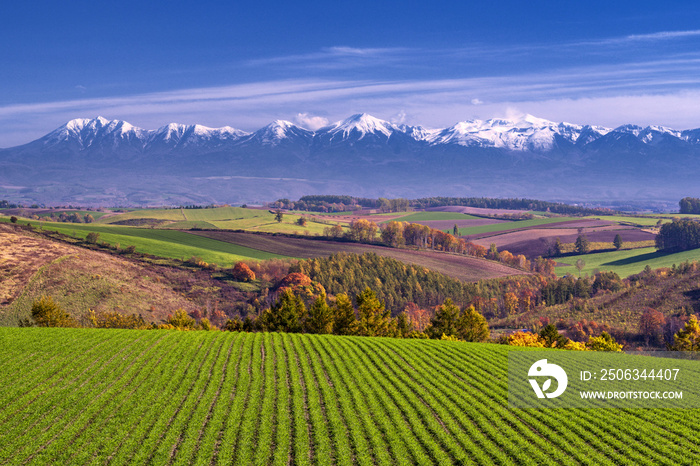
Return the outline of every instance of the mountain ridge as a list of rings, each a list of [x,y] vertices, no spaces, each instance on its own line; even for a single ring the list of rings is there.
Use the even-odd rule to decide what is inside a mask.
[[[27,203],[101,205],[169,205],[215,203],[255,203],[310,194],[341,193],[366,197],[487,196],[492,197],[524,197],[566,202],[594,201],[603,206],[607,201],[676,200],[686,196],[700,196],[696,181],[700,176],[700,129],[681,131],[660,126],[623,125],[616,128],[553,122],[529,115],[516,119],[464,120],[444,129],[390,123],[362,112],[313,131],[285,120],[276,120],[252,133],[227,126],[220,128],[172,123],[153,130],[141,129],[125,121],[102,118],[74,119],[39,139],[23,145],[0,150],[0,198]]]
[[[477,119],[460,121],[451,126],[443,128],[427,128],[423,126],[397,125],[362,112],[313,131],[285,120],[275,120],[268,125],[253,132],[248,132],[228,126],[213,128],[197,124],[191,125],[172,123],[150,130],[137,127],[123,120],[109,120],[100,116],[92,119],[82,118],[73,119],[50,133],[30,143],[42,141],[46,144],[67,141],[72,138],[83,148],[89,147],[98,137],[109,138],[114,142],[127,141],[138,141],[145,148],[153,144],[187,141],[191,144],[214,140],[220,143],[245,143],[253,139],[265,144],[273,145],[285,139],[319,139],[328,144],[374,137],[386,141],[393,135],[401,135],[417,143],[427,143],[431,145],[454,144],[469,147],[493,147],[516,151],[548,151],[554,147],[556,134],[571,144],[585,145],[611,133],[632,135],[646,145],[661,136],[669,137],[691,144],[700,144],[700,129],[679,130],[657,125],[642,126],[627,124],[614,128],[592,125],[578,125],[565,122],[555,122],[529,115],[516,119],[495,118],[484,120]],[[26,144],[2,150],[26,146]]]

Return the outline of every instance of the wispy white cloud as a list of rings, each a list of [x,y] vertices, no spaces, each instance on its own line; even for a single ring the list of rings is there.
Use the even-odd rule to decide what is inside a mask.
[[[401,48],[397,47],[389,48],[357,48],[344,46],[325,47],[318,51],[304,54],[298,54],[283,56],[260,58],[247,61],[242,65],[254,67],[273,67],[277,66],[310,68],[323,68],[328,69],[367,66],[375,65],[379,62],[386,64],[387,60],[394,61],[413,56],[421,52],[417,49]]]
[[[314,116],[307,113],[299,113],[295,116],[294,121],[295,123],[304,128],[314,131],[320,128],[325,126],[329,123],[328,119],[320,116]]]
[[[628,35],[624,39],[632,41],[666,40],[671,39],[690,37],[695,36],[700,36],[700,30],[687,30],[685,31],[665,31],[653,33],[646,34]]]
[[[228,125],[253,131],[276,119],[290,119],[310,129],[316,129],[330,121],[340,120],[353,113],[368,112],[385,119],[434,127],[447,126],[468,118],[486,118],[503,115],[508,107],[549,119],[614,126],[624,123],[661,124],[681,129],[700,126],[700,53],[689,53],[683,56],[624,63],[600,64],[533,72],[446,79],[331,79],[309,78],[256,82],[226,86],[196,88],[136,95],[11,105],[0,107],[0,148],[27,142],[46,133],[73,118],[101,116],[125,120],[145,128],[154,128],[173,121],[218,126]],[[348,55],[377,54],[385,53],[386,49],[359,49],[334,52]]]

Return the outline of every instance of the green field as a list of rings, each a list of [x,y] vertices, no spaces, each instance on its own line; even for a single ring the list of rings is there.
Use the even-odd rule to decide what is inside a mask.
[[[43,465],[70,464],[241,464],[383,464],[552,464],[692,464],[698,452],[697,410],[603,409],[511,409],[507,403],[507,347],[489,344],[377,338],[254,333],[2,328],[0,334],[3,350],[0,368],[4,380],[0,390],[0,463]]]
[[[297,225],[296,222],[301,215],[284,214],[282,222],[277,222],[274,214],[267,210],[236,207],[218,207],[209,209],[152,209],[129,212],[101,219],[100,223],[111,224],[125,221],[143,219],[155,219],[164,222],[157,225],[157,228],[174,229],[190,229],[194,228],[207,229],[225,229],[297,234],[322,234],[324,229],[331,224],[330,219],[328,224],[310,221],[304,226]]]
[[[568,221],[580,220],[580,218],[572,217],[554,217],[550,218],[534,219],[528,220],[510,221],[474,227],[459,228],[459,236],[489,233],[503,232],[518,229],[535,227],[540,226],[545,227],[549,224]]]
[[[167,258],[186,259],[196,256],[209,263],[214,263],[220,266],[229,266],[236,262],[243,260],[261,260],[286,257],[267,252],[203,237],[176,230],[141,228],[95,224],[81,224],[41,222],[38,227],[81,238],[85,238],[90,232],[99,233],[99,242],[106,242],[112,245],[118,244],[122,249],[134,245],[136,252]],[[37,221],[32,224],[37,225]]]
[[[591,274],[596,270],[604,271],[609,270],[616,272],[622,278],[641,272],[647,265],[653,269],[664,267],[670,267],[674,264],[679,264],[686,261],[700,261],[700,249],[668,254],[659,252],[654,248],[645,248],[579,255],[556,258],[556,262],[571,264],[564,267],[556,267],[555,272],[560,276],[571,274],[578,275],[578,270],[574,265],[579,258],[585,261],[585,266],[582,270],[582,274]]]
[[[660,218],[647,216],[593,216],[589,217],[582,217],[585,219],[596,219],[605,220],[621,224],[622,225],[630,225],[644,228],[656,226]],[[664,223],[672,221],[669,219],[661,219]]]
[[[428,221],[437,220],[463,220],[480,218],[470,215],[453,212],[415,212],[402,217],[395,219],[395,221],[408,222]]]

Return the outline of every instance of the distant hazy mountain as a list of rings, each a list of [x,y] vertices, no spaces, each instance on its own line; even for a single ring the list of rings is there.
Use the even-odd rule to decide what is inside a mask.
[[[448,128],[436,129],[395,124],[364,114],[357,114],[313,132],[280,119],[252,133],[228,127],[218,128],[173,123],[154,130],[139,129],[126,122],[101,118],[73,120],[43,137],[26,145],[0,150],[0,197],[23,202],[100,204],[105,205],[264,201],[315,193],[344,193],[366,196],[400,196],[417,197],[431,195],[515,197],[534,197],[559,200],[675,200],[688,195],[699,195],[696,181],[700,171],[700,129],[680,131],[658,126],[640,127],[628,124],[614,129],[553,122],[528,115],[518,120],[499,119],[462,121]]]

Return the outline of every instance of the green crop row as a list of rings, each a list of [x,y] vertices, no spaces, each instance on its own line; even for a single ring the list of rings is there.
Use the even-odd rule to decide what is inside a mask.
[[[455,342],[267,333],[144,331],[77,329],[2,328],[0,334],[5,356],[0,362],[3,383],[0,389],[0,464],[366,464],[691,464],[700,453],[700,433],[697,429],[697,410],[585,409],[528,410],[508,407],[507,364],[509,347]]]

